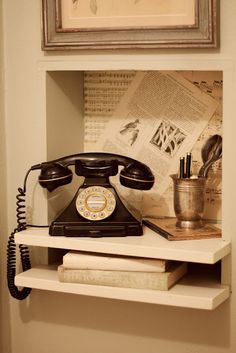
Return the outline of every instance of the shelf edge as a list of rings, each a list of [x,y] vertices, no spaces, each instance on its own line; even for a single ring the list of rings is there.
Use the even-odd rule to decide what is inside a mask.
[[[213,310],[227,299],[230,294],[228,286],[222,286],[215,288],[210,288],[202,287],[202,296],[183,294],[183,290],[188,291],[188,286],[181,284],[181,281],[168,291],[158,291],[113,287],[88,285],[73,283],[62,283],[57,280],[57,271],[46,266],[40,266],[16,275],[15,280],[15,284],[18,286],[23,286],[40,290],[44,290],[97,297],[146,303],[198,309]],[[199,290],[198,286],[195,290]],[[190,286],[194,289],[194,286]]]

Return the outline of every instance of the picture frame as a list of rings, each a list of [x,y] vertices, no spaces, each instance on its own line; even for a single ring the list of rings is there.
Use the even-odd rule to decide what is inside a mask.
[[[166,0],[164,3],[158,0],[62,0],[42,0],[42,50],[102,49],[144,49],[167,48],[217,48],[219,44],[218,22],[219,12],[219,0],[174,0]],[[114,7],[108,8],[115,1],[116,9],[113,14]]]

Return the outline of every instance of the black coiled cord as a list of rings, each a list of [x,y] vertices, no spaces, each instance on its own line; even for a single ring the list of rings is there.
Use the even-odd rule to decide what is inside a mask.
[[[30,174],[31,168],[26,175],[24,184],[24,188],[19,188],[18,190],[16,206],[17,226],[11,234],[8,241],[7,250],[7,280],[9,291],[13,298],[20,300],[27,298],[31,291],[31,288],[24,287],[20,289],[16,286],[15,287],[14,281],[16,273],[16,246],[14,237],[16,233],[26,229],[26,221],[25,202],[26,186],[26,182],[29,172]],[[30,258],[29,253],[28,247],[24,245],[20,244],[19,247],[21,262],[23,271],[26,271],[31,268]]]

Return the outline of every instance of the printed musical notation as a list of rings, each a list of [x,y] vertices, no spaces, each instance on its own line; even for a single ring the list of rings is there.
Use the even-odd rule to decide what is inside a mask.
[[[122,97],[127,90],[135,74],[133,71],[121,71],[117,72],[109,71],[102,71],[98,72],[93,71],[91,72],[85,72],[84,79],[84,100],[85,122],[85,132],[84,147],[86,151],[94,151],[96,148],[96,143],[113,113],[120,101]]]

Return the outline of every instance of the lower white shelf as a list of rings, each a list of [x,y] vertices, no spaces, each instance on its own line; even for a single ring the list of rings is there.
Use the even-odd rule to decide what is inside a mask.
[[[45,290],[99,297],[148,303],[200,309],[213,310],[230,296],[229,286],[223,286],[208,277],[201,278],[194,276],[186,276],[168,291],[163,291],[136,289],[92,285],[72,283],[63,283],[58,281],[57,271],[55,266],[38,266],[15,276],[15,284],[18,286],[23,286],[36,289]]]

